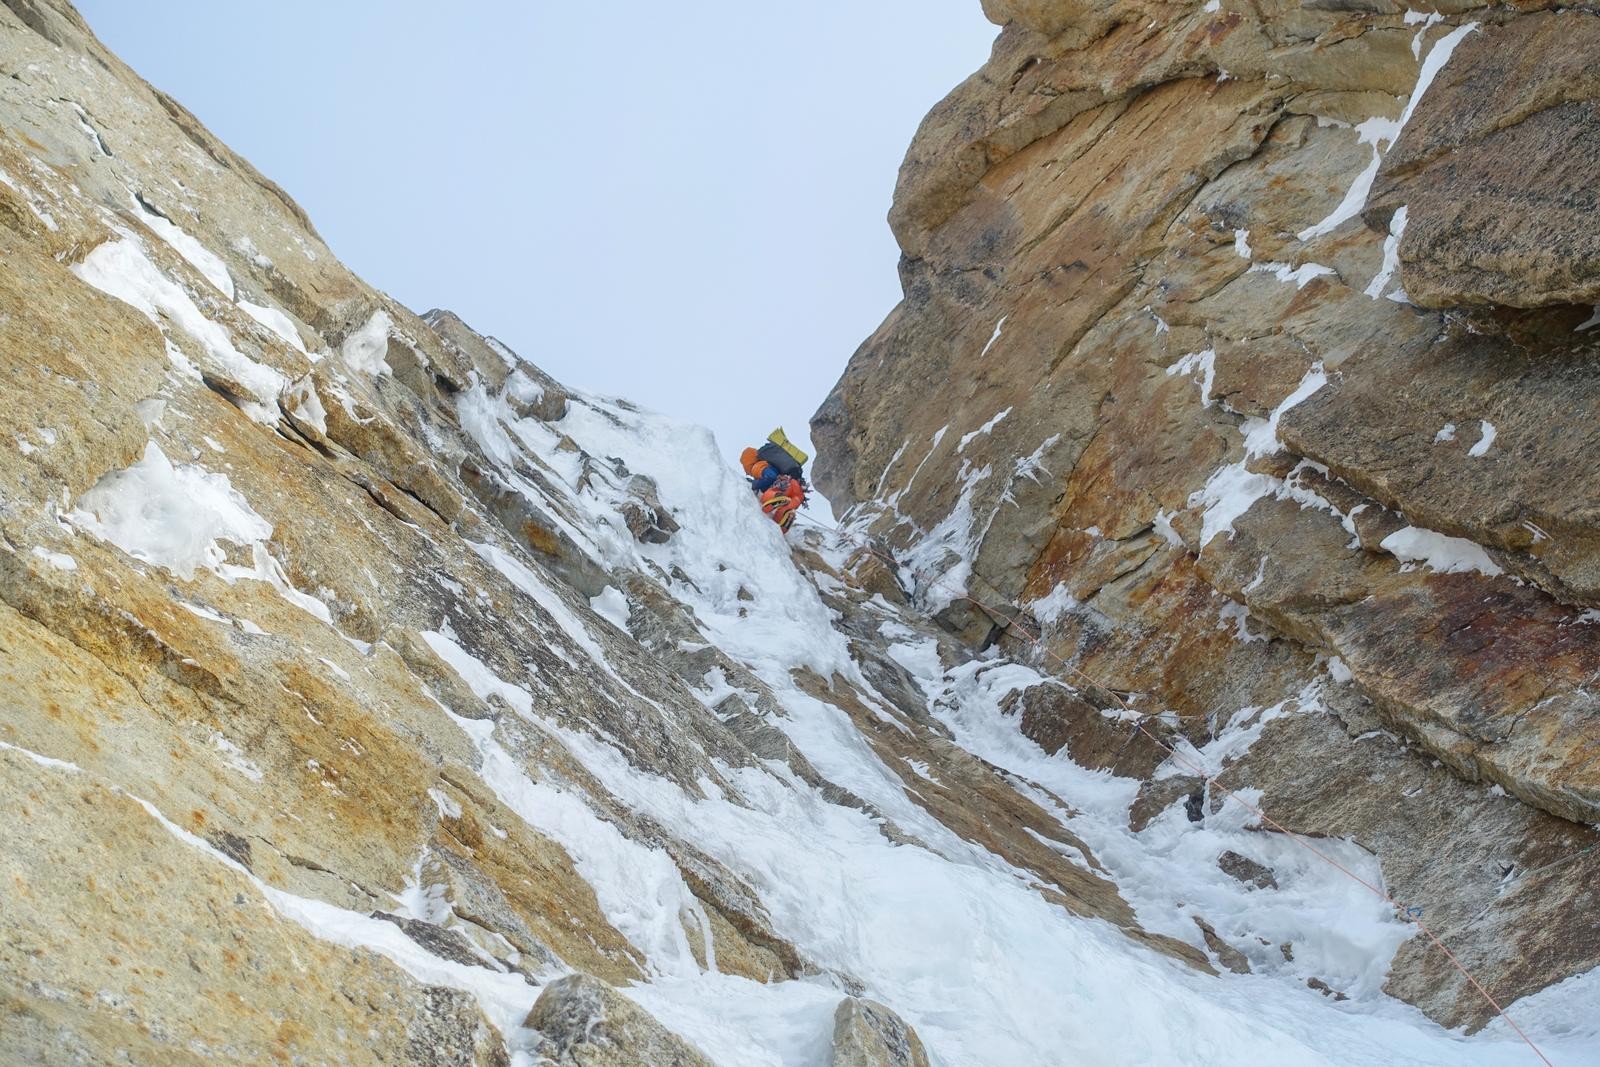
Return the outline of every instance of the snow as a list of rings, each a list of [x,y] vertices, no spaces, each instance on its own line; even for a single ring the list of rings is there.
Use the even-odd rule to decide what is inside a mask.
[[[1280,450],[1282,446],[1278,433],[1279,424],[1284,414],[1313,395],[1327,384],[1328,379],[1322,363],[1318,361],[1308,369],[1294,390],[1274,408],[1267,420],[1247,420],[1247,430],[1245,444],[1247,457],[1253,458],[1272,454]]]
[[[140,461],[123,471],[108,474],[83,494],[68,519],[84,530],[114,544],[133,557],[166,569],[185,580],[192,580],[197,568],[219,569],[227,559],[220,542],[248,545],[270,536],[272,528],[231,485],[226,475],[207,471],[196,465],[174,466],[157,444],[149,443]]]
[[[1481,457],[1487,454],[1494,442],[1497,435],[1497,431],[1494,425],[1486,420],[1480,420],[1480,438],[1468,451],[1468,457]]]
[[[326,410],[316,389],[312,376],[307,374],[292,385],[283,394],[283,406],[304,423],[313,427],[321,434],[327,435]]]
[[[228,766],[253,782],[262,782],[264,773],[257,764],[247,758],[241,748],[221,733],[214,730],[211,736],[212,745],[223,755],[223,762]]]
[[[1214,13],[1220,10],[1221,7],[1220,0],[1210,0],[1204,5],[1203,10],[1208,13]]]
[[[1372,159],[1355,180],[1338,206],[1320,222],[1300,232],[1297,237],[1303,241],[1329,233],[1358,214],[1363,209],[1382,160],[1385,148],[1380,148],[1380,141],[1390,148],[1395,143],[1429,87],[1460,41],[1478,25],[1475,21],[1459,27],[1435,44],[1422,64],[1417,82],[1399,120],[1390,120],[1379,117],[1369,119],[1356,127],[1359,143],[1370,144],[1373,150]],[[1413,44],[1414,50],[1419,50],[1423,27]]]
[[[295,349],[304,354],[307,350],[292,319],[285,313],[275,308],[256,304],[240,298],[236,304],[253,319]]]
[[[170,220],[147,209],[138,197],[132,199],[135,210],[144,224],[177,252],[214,286],[232,301],[235,295],[235,288],[225,262],[191,235],[174,224]]]
[[[1177,375],[1193,375],[1199,371],[1198,382],[1202,406],[1209,407],[1214,403],[1210,395],[1214,384],[1215,374],[1215,349],[1207,349],[1202,351],[1186,354],[1173,364],[1166,368],[1166,376],[1171,377]]]
[[[1457,45],[1478,26],[1478,22],[1468,22],[1454,29],[1432,47],[1422,65],[1417,83],[1389,141],[1392,146],[1409,121],[1434,79],[1448,61]]]
[[[1296,267],[1280,262],[1254,264],[1249,270],[1250,273],[1271,273],[1281,282],[1295,284],[1297,290],[1302,289],[1317,277],[1337,274],[1332,268],[1321,264],[1309,263]]]
[[[980,353],[979,359],[982,359],[999,339],[1007,316],[1002,315],[998,321],[995,327],[992,335]]]
[[[1059,582],[1048,594],[1035,600],[1027,608],[1039,622],[1047,626],[1055,623],[1063,615],[1077,607],[1077,600],[1069,593],[1066,582]]]
[[[448,634],[435,631],[423,631],[421,636],[431,649],[462,678],[475,695],[485,700],[492,696],[499,696],[510,707],[526,716],[532,713],[532,696],[526,689],[503,680],[479,660],[465,650]]]
[[[190,295],[157,268],[134,237],[125,237],[96,246],[82,262],[70,268],[85,282],[136,308],[164,330],[162,316],[200,345],[221,371],[249,391],[255,402],[243,397],[242,409],[254,420],[270,425],[277,421],[276,401],[286,381],[281,372],[252,360],[237,350],[225,328],[204,316]]]
[[[1025,686],[1057,684],[1028,666],[993,656],[947,669],[914,618],[878,599],[879,631],[956,744],[1011,774],[1017,788],[1088,845],[1148,929],[1200,944],[1196,914],[1251,960],[1256,976],[1209,978],[1138,946],[1114,928],[1051,904],[1032,876],[942,825],[909,790],[936,769],[888,767],[841,710],[802,691],[795,670],[843,679],[883,722],[897,721],[861,671],[827,606],[708,431],[579,394],[558,427],[518,418],[506,401],[477,386],[458,397],[458,414],[503,476],[533,448],[566,490],[578,543],[607,568],[681,571],[689,580],[672,584],[708,643],[758,675],[782,707],[768,719],[826,777],[866,800],[870,812],[829,802],[777,762],[735,768],[712,761],[717,778],[689,787],[642,772],[610,741],[561,725],[534,698],[526,665],[486,663],[442,622],[422,638],[480,699],[497,698],[512,710],[499,721],[450,717],[476,752],[482,779],[508,810],[567,850],[607,918],[644,957],[647,979],[624,992],[724,1064],[808,1067],[824,1062],[842,973],[905,1015],[944,1067],[1069,1062],[1336,1064],[1370,1062],[1486,1067],[1519,1062],[1525,1050],[1506,1034],[1468,1039],[1442,1031],[1380,991],[1391,958],[1413,931],[1382,902],[1283,835],[1259,831],[1248,809],[1231,801],[1196,825],[1176,805],[1134,835],[1126,818],[1140,784],[1045,754],[998,707]],[[758,896],[775,930],[823,969],[816,977],[757,984],[697,963],[689,935],[710,922],[668,853],[630,838],[577,784],[535,771],[522,752],[558,743],[612,803],[649,818],[739,875]],[[432,957],[390,924],[256,883],[276,911],[321,938],[382,953],[422,981],[470,990],[524,1057],[532,1037],[518,1028],[538,989],[488,967],[467,967]],[[575,597],[516,550],[486,543],[472,548],[515,588],[512,611],[577,666],[590,659],[601,682],[630,688],[607,622],[627,626],[627,600],[616,581],[592,598]],[[138,493],[116,481],[92,491],[137,512],[146,496],[198,508],[195,539],[210,526],[211,540],[147,549],[231,574],[212,553],[221,539],[264,553],[269,528],[221,474],[168,464],[152,444]],[[561,434],[652,479],[683,527],[666,545],[640,545],[616,519],[627,479],[585,469],[553,446]],[[1214,741],[1182,755],[1213,774],[1238,759],[1279,717],[1320,712],[1316,685],[1275,707],[1234,709]],[[944,581],[964,584],[976,525],[970,493],[992,473],[963,465],[959,506],[908,555],[920,567],[957,555]],[[1292,490],[1281,480],[1248,474],[1240,461],[1214,476],[1202,537],[1230,528],[1236,499]],[[1277,419],[1327,382],[1317,365],[1267,419],[1248,424],[1248,448],[1275,448]],[[1215,867],[1225,849],[1270,865],[1282,888],[1268,893],[1240,885]],[[438,914],[443,903],[420,870],[394,896],[407,914]],[[1543,1002],[1545,1032],[1582,1018],[1582,985]],[[1349,841],[1316,846],[1376,884],[1381,875],[1373,858]],[[1029,607],[1045,623],[1078,607],[1062,583]],[[132,543],[160,542],[161,508],[154,519],[112,524]],[[1337,1008],[1302,985],[1317,974],[1353,998]],[[239,774],[255,766],[220,733],[210,742]],[[698,694],[710,704],[737,691],[717,669]],[[1228,604],[1218,621],[1250,641],[1244,606]],[[451,795],[433,788],[427,800],[443,819],[459,809]],[[218,863],[232,862],[190,834],[180,838]],[[1040,835],[1073,862],[1086,862],[1077,850]],[[884,820],[892,820],[913,844],[890,841]],[[1276,944],[1293,941],[1296,960],[1284,960]],[[539,488],[507,479],[537,501]],[[194,479],[205,492],[176,492]]]
[[[626,598],[621,591],[612,586],[608,585],[596,596],[590,599],[590,605],[597,614],[609,620],[625,633],[629,632],[628,624],[630,609]]]
[[[962,453],[969,444],[977,437],[987,435],[1001,422],[1009,415],[1013,408],[1007,407],[997,413],[977,429],[968,433],[961,438],[957,448],[957,453]]]
[[[1379,547],[1389,552],[1402,562],[1419,563],[1431,570],[1443,573],[1475,572],[1492,577],[1504,573],[1481,545],[1469,540],[1414,526],[1406,526],[1384,538]]]
[[[1282,483],[1272,476],[1247,471],[1244,460],[1224,466],[1212,474],[1203,488],[1190,497],[1189,505],[1204,507],[1199,547],[1203,548],[1217,535],[1225,533],[1232,539],[1234,533],[1233,524],[1258,500],[1272,494]]]
[[[231,484],[227,476],[192,464],[174,466],[158,445],[151,441],[140,461],[125,470],[109,473],[81,495],[74,509],[64,517],[77,527],[119,547],[134,558],[163,568],[189,582],[202,567],[231,583],[242,578],[266,582],[291,603],[331,626],[331,613],[324,602],[293,587],[265,543],[273,528]],[[224,541],[249,550],[252,565],[245,567],[227,562]]]
[[[1456,423],[1446,423],[1435,435],[1432,442],[1436,444],[1455,441],[1457,428]]]
[[[1443,20],[1444,15],[1439,12],[1423,12],[1409,9],[1404,15],[1404,25],[1415,25],[1420,23],[1421,27],[1413,37],[1411,48],[1414,58],[1420,58],[1422,44],[1428,28]]]
[[[375,377],[392,373],[386,359],[389,337],[393,324],[386,311],[379,309],[373,313],[364,325],[345,339],[340,350],[345,363],[353,370]]]
[[[42,560],[54,569],[67,572],[76,571],[78,564],[72,556],[62,553],[51,551],[39,546],[34,546],[31,550],[31,555]]]
[[[1234,248],[1237,255],[1244,259],[1249,260],[1252,256],[1252,250],[1248,240],[1250,232],[1246,229],[1236,228],[1234,232]]]
[[[1596,326],[1600,326],[1600,303],[1594,306],[1594,314],[1588,319],[1576,327],[1574,332],[1582,332],[1587,330]]]
[[[1381,118],[1372,118],[1356,126],[1358,143],[1371,144],[1373,151],[1372,158],[1362,172],[1357,176],[1341,201],[1324,219],[1296,235],[1302,242],[1331,232],[1356,215],[1363,209],[1382,160],[1382,152],[1378,146],[1379,140],[1391,144],[1398,131],[1398,124]]]
[[[1365,295],[1375,299],[1383,295],[1385,289],[1399,267],[1399,244],[1407,224],[1408,206],[1402,205],[1395,212],[1390,221],[1389,233],[1384,243],[1382,264],[1374,279],[1364,291]]]

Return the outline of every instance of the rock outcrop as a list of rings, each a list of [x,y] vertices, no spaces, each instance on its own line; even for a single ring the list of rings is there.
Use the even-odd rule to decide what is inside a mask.
[[[640,1063],[668,1067],[712,1067],[711,1061],[605,982],[580,973],[546,985],[525,1023],[543,1035],[542,1058],[556,1067],[629,1067]]]
[[[1300,833],[1346,837],[1376,855],[1393,899],[1415,905],[1489,987],[1511,1000],[1600,965],[1585,882],[1593,877],[1600,806],[1600,706],[1590,684],[1600,666],[1596,410],[1600,410],[1597,225],[1600,16],[1592,6],[1454,4],[1429,15],[1386,3],[1271,4],[984,0],[1002,31],[989,62],[933,109],[908,150],[889,219],[902,249],[903,300],[858,352],[813,422],[818,482],[852,528],[894,552],[916,599],[968,643],[1030,660],[1062,683],[1013,694],[1020,729],[1048,750],[1147,783],[1130,816],[1135,831],[1169,809],[1208,819],[1224,800],[1169,749],[1221,750],[1205,771],[1233,789],[1263,790],[1267,815]],[[1482,1026],[1494,1012],[1438,953],[1413,940],[1396,956],[1387,988],[1448,1025]],[[1259,930],[1215,930],[1251,956]],[[1129,730],[1124,704],[1151,716],[1147,732]],[[1221,744],[1253,721],[1254,744]]]
[[[927,1055],[915,1031],[885,1005],[852,997],[842,1000],[835,1014],[831,1067],[929,1067]]]

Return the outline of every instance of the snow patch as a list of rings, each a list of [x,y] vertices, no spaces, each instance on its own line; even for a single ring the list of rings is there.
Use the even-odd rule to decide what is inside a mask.
[[[1481,457],[1487,454],[1494,442],[1497,435],[1496,427],[1490,422],[1486,420],[1480,420],[1480,438],[1468,451],[1467,456],[1472,457]]]
[[[287,379],[279,371],[250,359],[236,349],[226,328],[204,316],[187,292],[166,276],[150,260],[135,238],[128,237],[102,243],[71,269],[81,280],[134,307],[164,330],[162,315],[201,346],[219,368],[249,392],[255,403],[243,398],[242,410],[254,420],[270,425],[277,421],[276,401]]]
[[[196,465],[173,466],[159,446],[151,442],[140,461],[125,470],[107,474],[80,497],[76,509],[67,516],[75,525],[113,544],[135,558],[166,569],[185,580],[192,580],[198,568],[219,569],[227,560],[220,541],[246,546],[269,537],[273,526],[255,512],[224,474],[209,472]]]
[[[591,608],[600,616],[610,621],[625,633],[629,632],[630,607],[626,598],[618,588],[608,585],[596,596],[590,599]]]
[[[1166,376],[1171,377],[1177,375],[1193,376],[1198,372],[1197,384],[1200,390],[1201,400],[1203,407],[1210,407],[1214,402],[1210,395],[1214,384],[1216,354],[1213,348],[1187,354],[1166,368]]]
[[[1390,222],[1389,232],[1384,241],[1382,265],[1364,292],[1368,297],[1375,299],[1383,295],[1385,289],[1399,267],[1399,245],[1407,223],[1408,208],[1405,204],[1395,211]]]
[[[999,412],[977,429],[965,435],[961,438],[957,448],[957,453],[963,452],[973,439],[988,434],[1009,415],[1013,408],[1009,407]]]
[[[285,313],[275,308],[256,304],[240,298],[236,303],[251,318],[296,350],[304,354],[307,350],[292,319]]]
[[[235,297],[235,288],[225,262],[195,238],[166,218],[149,210],[139,198],[134,197],[132,203],[141,221],[153,232],[176,251],[215,287],[231,300]]]
[[[1385,537],[1379,546],[1403,562],[1422,564],[1431,570],[1443,573],[1477,572],[1492,577],[1504,573],[1482,546],[1468,539],[1450,536],[1428,529],[1412,526],[1407,526]]]
[[[992,335],[980,353],[980,360],[984,357],[1001,336],[1002,330],[1007,316],[1002,315],[995,327]]]
[[[345,363],[353,370],[375,377],[392,373],[385,359],[393,322],[385,310],[376,310],[364,325],[345,339],[340,350]]]

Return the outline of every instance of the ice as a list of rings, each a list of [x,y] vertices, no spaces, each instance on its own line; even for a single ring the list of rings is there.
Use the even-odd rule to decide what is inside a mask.
[[[1480,420],[1480,438],[1468,451],[1467,456],[1472,457],[1481,457],[1487,454],[1494,442],[1497,435],[1497,431],[1494,425],[1486,420]]]
[[[235,297],[235,288],[225,262],[196,239],[166,218],[148,209],[140,198],[134,197],[132,203],[141,220],[147,227],[175,250],[215,287],[231,300]]]
[[[1443,573],[1475,572],[1492,577],[1504,573],[1482,546],[1472,541],[1413,526],[1406,526],[1383,539],[1379,546],[1403,562],[1420,563],[1430,569]]]
[[[393,323],[386,311],[379,309],[373,313],[364,325],[345,339],[340,350],[345,363],[353,370],[375,377],[392,373],[386,360],[389,338]]]
[[[253,360],[238,351],[226,329],[204,316],[189,294],[155,267],[135,238],[125,237],[96,246],[82,262],[70,268],[85,282],[135,307],[163,329],[162,315],[201,346],[218,368],[250,392],[242,409],[255,420],[269,425],[277,421],[276,401],[286,381],[279,371]]]

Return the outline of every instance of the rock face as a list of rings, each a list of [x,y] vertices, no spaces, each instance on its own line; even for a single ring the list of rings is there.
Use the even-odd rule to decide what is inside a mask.
[[[1206,949],[1181,924],[1150,930],[1054,801],[958,745],[930,707],[930,671],[977,661],[908,604],[887,572],[850,573],[845,546],[820,537],[787,545],[703,432],[570,390],[446,310],[414,315],[340,265],[295,202],[104,49],[65,1],[15,0],[0,13],[0,538],[0,869],[0,1026],[7,1056],[29,1063],[259,1061],[496,1065],[541,1054],[589,1064],[605,1041],[615,1062],[706,1062],[651,1017],[719,1039],[718,1063],[774,1059],[797,1015],[825,1048],[834,989],[873,994],[920,1018],[919,971],[863,934],[891,918],[994,935],[971,917],[907,908],[903,886],[987,886],[1066,945],[1100,934],[1171,969],[1212,971]],[[761,985],[770,1018],[735,1042],[696,1013],[734,989]],[[960,1025],[1018,1041],[1002,983],[966,985]],[[936,651],[913,672],[899,658],[910,641]],[[1061,1038],[1046,1027],[1018,1046],[1024,1056]],[[605,985],[644,987],[649,1013]]]
[[[1122,1062],[1132,1034],[1149,1062],[1255,1063],[1289,1044],[1330,1063],[1362,1059],[1402,1029],[1380,986],[1452,1024],[1484,1018],[1465,982],[1380,902],[1358,900],[1224,800],[1235,788],[1410,904],[1508,1001],[1595,966],[1594,876],[1593,485],[1568,475],[1591,391],[1582,307],[1435,313],[1385,298],[1408,280],[1401,242],[1365,228],[1348,184],[1399,151],[1339,122],[1406,115],[1421,57],[1458,43],[1457,28],[1337,5],[1250,14],[1084,4],[990,4],[1007,27],[989,69],[934,111],[908,160],[896,208],[909,295],[830,400],[823,476],[877,537],[775,529],[707,432],[567,388],[446,310],[414,315],[339,264],[294,201],[104,49],[65,0],[0,7],[0,825],[0,1059],[33,1064],[254,1062],[427,1064],[824,1062],[922,1064]],[[1545,1030],[1567,1063],[1594,1058],[1584,1021],[1545,1003]],[[1421,1024],[1404,1030],[1413,1063],[1459,1063],[1461,1038]],[[903,404],[906,371],[950,380],[937,411]],[[1582,272],[1520,257],[1507,268],[1555,279]],[[1530,14],[1475,13],[1512,34]]]
[[[1600,479],[1594,475],[1600,402],[1596,202],[1599,15],[1592,7],[1454,5],[1427,17],[1387,3],[1259,5],[985,0],[984,11],[1004,28],[988,63],[933,109],[908,150],[889,219],[902,249],[903,299],[857,353],[812,423],[819,483],[850,526],[894,554],[912,598],[967,642],[1030,661],[1057,680],[1007,699],[1022,731],[1049,751],[1146,782],[1130,826],[1182,808],[1202,822],[1224,807],[1204,778],[1263,793],[1266,814],[1300,833],[1346,837],[1375,855],[1394,900],[1425,903],[1431,924],[1504,1001],[1600,965],[1587,896],[1600,810],[1600,707],[1589,683],[1600,666]],[[1448,1025],[1482,1026],[1493,1010],[1439,954],[1413,940],[1396,955],[1386,987]],[[1204,938],[1219,963],[1270,965],[1246,929],[1215,929]],[[1185,744],[1221,753],[1200,773],[1167,755]],[[1232,870],[1266,895],[1277,891],[1242,856]]]
[[[929,1061],[916,1032],[883,1004],[851,997],[841,1002],[835,1014],[831,1067],[928,1067]]]
[[[1495,304],[1528,309],[1558,303],[1600,303],[1600,228],[1593,223],[1600,199],[1594,180],[1600,165],[1600,18],[1582,9],[1531,14],[1502,26],[1487,26],[1463,40],[1452,63],[1437,76],[1380,169],[1364,216],[1371,224],[1387,228],[1399,207],[1408,210],[1398,249],[1406,293],[1423,307]]]
[[[528,1016],[527,1025],[543,1033],[545,1044],[540,1050],[546,1061],[560,1067],[629,1067],[638,1063],[666,1067],[712,1067],[711,1061],[607,984],[587,975],[573,975],[547,985]]]

